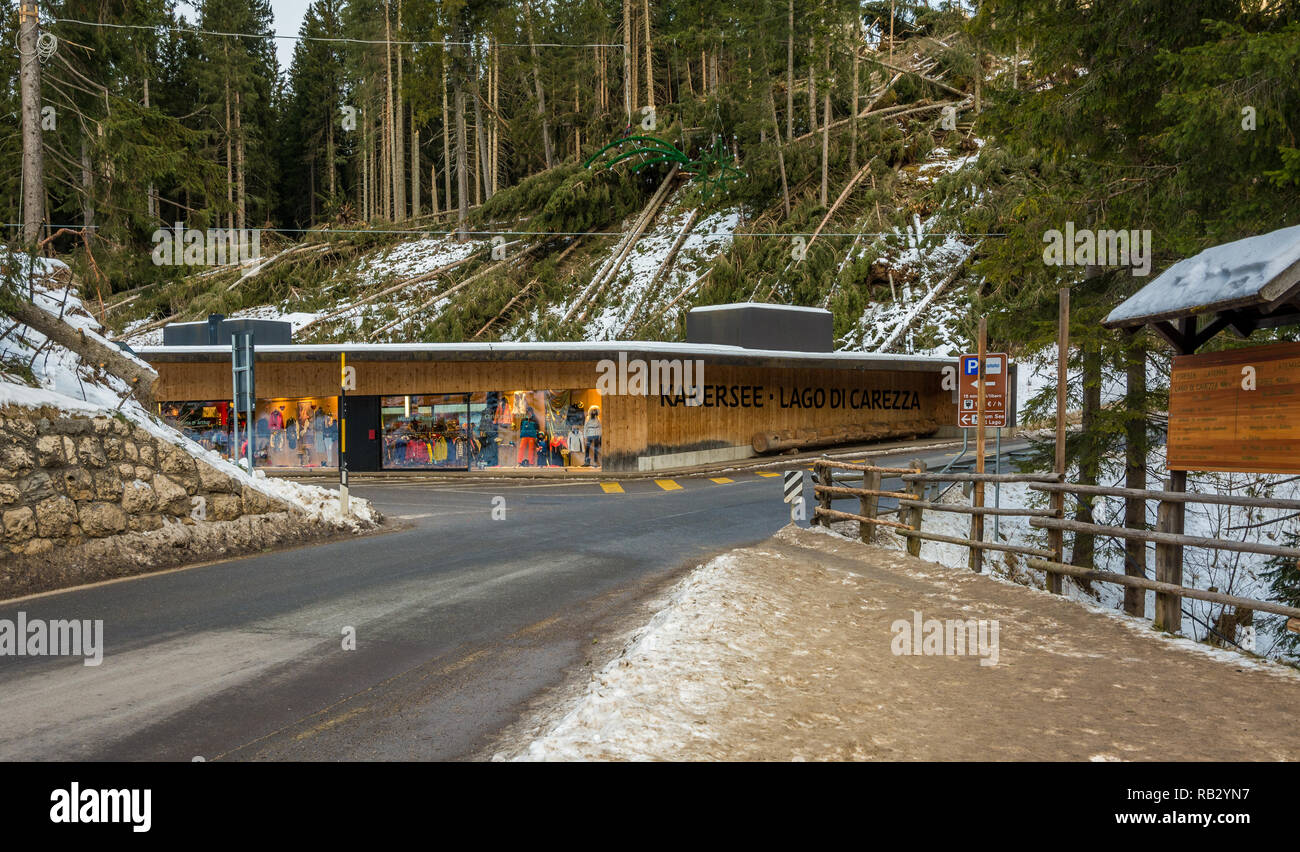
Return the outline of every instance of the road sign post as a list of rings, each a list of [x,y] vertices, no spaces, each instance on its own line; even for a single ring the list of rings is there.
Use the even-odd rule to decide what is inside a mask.
[[[255,392],[254,366],[255,362],[253,331],[232,333],[232,374],[234,413],[233,415],[234,427],[232,459],[237,462],[239,455],[239,415],[241,411],[245,413],[246,466],[251,473],[253,469],[254,447],[254,420],[253,416]]]
[[[958,424],[962,429],[976,429],[976,472],[984,473],[986,429],[996,429],[999,454],[1001,430],[1008,425],[1008,408],[1010,404],[1009,383],[1010,364],[1006,353],[987,353],[985,348],[987,336],[985,319],[980,319],[978,352],[962,355],[959,362],[957,392]],[[978,512],[971,515],[971,539],[977,544],[983,540],[984,516]],[[973,506],[978,509],[984,506],[984,483],[977,481],[974,485]],[[982,551],[976,546],[971,549],[970,567],[976,571],[982,570]],[[995,502],[1000,503],[1000,492],[995,486]],[[995,462],[1000,473],[1000,459]],[[997,520],[995,515],[995,536],[997,531]]]
[[[786,471],[783,475],[783,487],[784,501],[791,504],[791,521],[802,519],[804,515],[803,508],[803,494],[804,476],[803,471]]]
[[[958,388],[958,426],[965,428],[977,428],[980,424],[986,428],[1004,428],[1008,425],[1007,412],[1010,397],[1008,391],[1009,360],[1005,353],[986,353],[983,382],[985,418],[982,425],[979,418],[980,374],[980,358],[978,354],[961,355]]]
[[[347,375],[346,358],[345,353],[340,353],[340,385],[338,426],[339,432],[339,466],[340,478],[339,501],[341,512],[346,516],[350,514],[350,507],[346,445],[346,427],[347,405],[346,394],[348,383]]]

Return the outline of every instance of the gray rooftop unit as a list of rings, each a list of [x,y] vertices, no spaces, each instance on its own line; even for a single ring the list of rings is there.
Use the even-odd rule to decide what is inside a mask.
[[[831,312],[824,309],[748,302],[694,308],[687,315],[687,342],[693,344],[727,345],[759,350],[814,352],[833,352],[833,321]]]
[[[285,321],[253,319],[228,319],[219,314],[211,314],[206,321],[167,324],[163,329],[163,346],[231,346],[233,332],[253,331],[255,346],[288,345],[292,343],[292,323]]]

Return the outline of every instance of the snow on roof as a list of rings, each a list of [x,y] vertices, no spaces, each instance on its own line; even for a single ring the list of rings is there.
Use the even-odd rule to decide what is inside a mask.
[[[691,309],[690,313],[696,313],[742,309],[749,309],[753,308],[786,311],[799,311],[826,314],[831,312],[821,308],[764,303],[744,302],[742,303],[734,303],[696,307]]]
[[[1282,297],[1300,281],[1300,225],[1208,248],[1192,257],[1179,261],[1113,310],[1104,322],[1107,327],[1137,325],[1148,321],[1213,312],[1230,308],[1270,303]]]
[[[423,353],[445,355],[451,361],[464,354],[561,353],[604,355],[617,352],[663,354],[697,358],[706,356],[843,362],[846,366],[856,363],[884,366],[923,365],[927,368],[954,363],[952,358],[918,355],[876,353],[855,351],[819,352],[750,349],[732,345],[634,341],[625,341],[444,343],[348,343],[279,345],[256,347],[258,355],[380,355],[399,355],[403,353]],[[137,355],[149,362],[174,360],[175,355],[185,360],[216,360],[230,357],[230,346],[149,346],[136,349]]]

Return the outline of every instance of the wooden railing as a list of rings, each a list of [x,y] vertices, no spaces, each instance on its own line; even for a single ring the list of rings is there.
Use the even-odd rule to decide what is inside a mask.
[[[1144,573],[1121,574],[1065,564],[1063,558],[1027,560],[1032,569],[1157,592],[1153,623],[1157,628],[1175,632],[1181,629],[1183,597],[1191,598],[1300,619],[1300,609],[1265,601],[1187,587],[1183,583],[1183,547],[1194,547],[1233,552],[1241,552],[1300,559],[1300,548],[1188,535],[1175,531],[1183,529],[1182,512],[1187,503],[1291,510],[1300,511],[1300,501],[1247,496],[1207,494],[1181,491],[1136,489],[1086,485],[1058,482],[1030,484],[1031,489],[1056,494],[1121,497],[1128,500],[1157,501],[1156,530],[1090,523],[1062,518],[1031,518],[1030,526],[1056,531],[1098,535],[1155,544],[1155,580],[1147,578]]]
[[[906,539],[908,553],[918,557],[923,540],[968,547],[971,570],[982,571],[982,552],[989,550],[1027,556],[1026,566],[1048,574],[1050,591],[1061,587],[1050,578],[1067,576],[1156,592],[1155,627],[1172,632],[1181,630],[1183,597],[1288,617],[1288,628],[1300,633],[1300,608],[1186,586],[1182,582],[1184,546],[1300,559],[1300,548],[1254,542],[1235,541],[1182,534],[1182,509],[1189,503],[1300,511],[1300,501],[1244,496],[1068,484],[1060,474],[929,473],[922,461],[913,460],[907,468],[880,467],[868,460],[860,464],[822,459],[813,463],[817,478],[813,491],[816,501],[812,522],[828,526],[833,521],[857,521],[862,542],[871,543],[878,529],[887,529]],[[1156,544],[1155,580],[1147,578],[1144,573],[1122,574],[1066,564],[1063,551],[1066,531]],[[1053,495],[1051,509],[950,504],[925,499],[926,487],[939,483],[1027,483],[1030,489]],[[1077,521],[1063,517],[1065,494],[1121,497],[1129,500],[1158,501],[1156,529],[1152,530]],[[1050,548],[984,540],[976,520],[988,516],[1026,516],[1031,526],[1052,532]],[[922,522],[927,510],[971,515],[971,533],[965,538],[923,531]],[[832,500],[858,498],[858,513],[832,509]],[[883,477],[898,477],[905,486],[897,491],[881,489]],[[896,498],[897,509],[880,510],[881,498]],[[836,472],[861,474],[859,486]],[[882,518],[880,514],[897,513],[897,520]]]
[[[896,476],[924,471],[924,463],[915,460],[910,468],[892,468],[873,465],[870,460],[860,464],[822,459],[814,463],[815,482],[813,490],[816,501],[812,521],[829,527],[831,521],[856,521],[859,525],[859,536],[863,542],[870,544],[878,527],[899,530],[914,530],[908,523],[903,521],[901,507],[898,511],[898,520],[888,520],[880,517],[880,498],[918,498],[910,492],[881,490],[882,478],[887,475]],[[859,513],[837,511],[831,508],[831,501],[838,498],[857,498],[859,502]],[[835,477],[835,470],[861,473],[861,487],[844,484],[849,481],[845,476]]]

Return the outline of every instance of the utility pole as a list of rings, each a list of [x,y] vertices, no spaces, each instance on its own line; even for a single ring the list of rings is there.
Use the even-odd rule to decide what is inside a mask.
[[[29,247],[37,244],[44,219],[43,143],[40,125],[40,61],[38,55],[39,25],[38,9],[35,0],[20,0],[19,23],[20,78],[23,146],[23,243]]]

